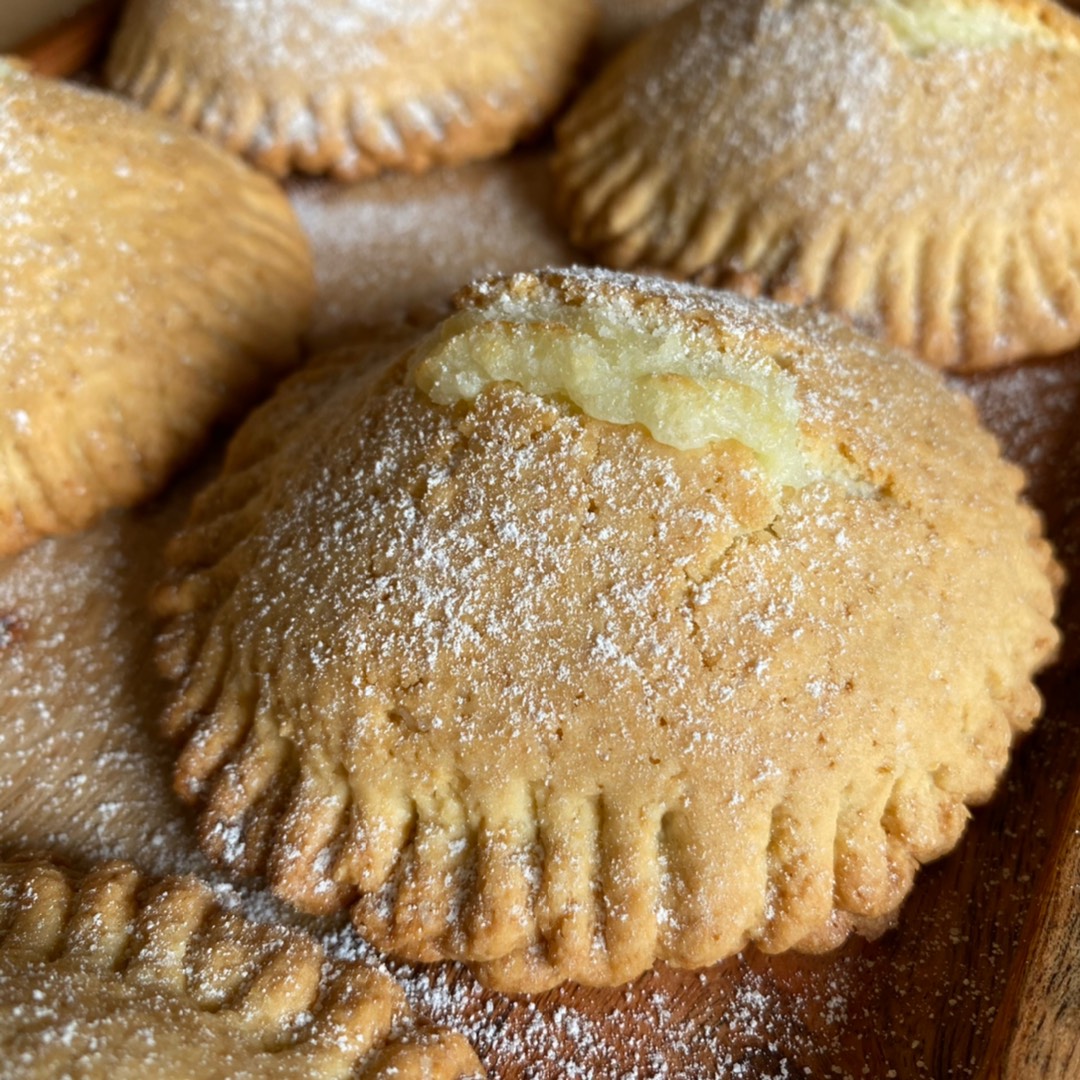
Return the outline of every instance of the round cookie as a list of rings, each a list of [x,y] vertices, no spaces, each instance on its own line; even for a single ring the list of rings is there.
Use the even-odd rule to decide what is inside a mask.
[[[498,154],[542,124],[566,93],[593,26],[595,13],[589,0],[372,0],[332,0],[314,5],[304,0],[269,0],[254,7],[239,0],[130,0],[106,68],[110,84],[157,111],[172,114],[278,176],[293,170],[350,179],[392,168],[421,171],[437,163],[454,163]]]
[[[559,129],[555,168],[559,203],[573,240],[615,267],[649,266],[680,276],[822,305],[940,367],[981,368],[1066,349],[1080,340],[1080,179],[1070,164],[1080,155],[1080,20],[1049,0],[735,0],[729,4],[698,0],[643,36],[608,66],[571,109]]]
[[[313,300],[314,278],[308,245],[286,198],[274,184],[187,132],[105,95],[31,76],[0,61],[0,348],[0,555],[12,553],[47,535],[78,531],[109,507],[130,505],[157,491],[176,468],[202,444],[213,421],[236,408],[296,361]]]
[[[455,957],[503,990],[537,990],[564,980],[616,985],[658,961],[704,967],[752,942],[769,951],[831,948],[853,929],[877,930],[907,893],[918,865],[949,850],[963,830],[968,804],[987,798],[1006,763],[1014,733],[1030,725],[1041,705],[1030,676],[1053,656],[1056,568],[1035,513],[1018,498],[1023,478],[978,423],[970,401],[945,389],[937,375],[822,316],[704,289],[595,271],[550,271],[479,283],[459,295],[456,312],[426,335],[406,331],[322,358],[286,383],[237,433],[221,477],[196,500],[189,523],[168,548],[172,574],[155,595],[161,668],[177,683],[164,728],[182,742],[176,790],[201,808],[201,843],[212,858],[241,872],[266,872],[277,894],[313,913],[351,906],[355,924],[380,947],[420,962]]]
[[[333,964],[315,940],[298,931],[257,924],[222,908],[209,887],[191,877],[148,882],[128,863],[112,862],[80,875],[45,860],[26,857],[0,863],[0,1048],[6,1077],[136,1080],[146,1077],[222,1080],[302,1076],[318,1080],[385,1077],[450,1080],[483,1075],[482,1067],[463,1036],[415,1026],[401,990],[390,978],[355,961]]]

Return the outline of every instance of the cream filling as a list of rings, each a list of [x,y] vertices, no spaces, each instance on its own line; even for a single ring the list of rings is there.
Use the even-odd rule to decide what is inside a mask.
[[[497,308],[463,311],[449,318],[415,351],[413,373],[417,385],[440,405],[472,400],[492,383],[510,382],[540,396],[565,398],[587,415],[611,423],[643,426],[655,440],[682,450],[700,448],[714,442],[734,440],[751,450],[769,477],[781,485],[801,486],[810,481],[809,468],[799,429],[800,412],[795,380],[773,357],[749,350],[736,353],[719,348],[714,334],[654,328],[596,308],[544,305],[538,316]]]
[[[1045,48],[1073,47],[1051,29],[1034,18],[1022,19],[1004,4],[988,2],[963,3],[956,0],[844,0],[851,5],[872,9],[889,26],[906,52],[919,56],[943,48],[967,48],[971,49],[1004,48],[1017,43],[1026,43]]]

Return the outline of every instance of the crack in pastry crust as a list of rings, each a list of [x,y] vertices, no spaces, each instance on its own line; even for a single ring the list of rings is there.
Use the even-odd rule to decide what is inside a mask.
[[[0,74],[0,209],[5,217],[0,246],[0,555],[13,553],[43,536],[76,531],[110,507],[132,504],[158,491],[176,467],[202,444],[211,425],[297,361],[315,290],[308,245],[287,201],[276,186],[194,136],[109,97],[8,69]]]
[[[540,127],[568,89],[594,23],[593,6],[581,0],[520,0],[510,6],[497,0],[339,0],[314,6],[304,0],[277,0],[252,6],[239,0],[137,0],[128,6],[108,61],[109,83],[155,110],[176,117],[278,176],[296,170],[350,180],[392,168],[414,171],[495,155]]]
[[[646,34],[608,66],[561,122],[554,165],[560,210],[574,241],[615,267],[650,266],[681,276],[825,307],[940,367],[981,368],[1066,349],[1080,340],[1080,181],[1068,163],[1080,155],[1080,20],[1059,6],[1039,0],[940,4],[850,3],[839,0],[745,0],[724,4],[698,0]],[[954,14],[947,33],[920,11],[945,7]],[[980,15],[1017,32],[996,42]],[[910,42],[898,34],[896,8],[908,19]],[[966,25],[973,44],[953,40]]]
[[[292,379],[235,437],[222,478],[204,492],[168,554],[174,571],[156,595],[162,669],[179,684],[164,725],[183,745],[175,781],[183,797],[202,806],[202,841],[212,858],[245,872],[266,871],[276,892],[313,913],[351,905],[355,923],[381,947],[415,960],[464,959],[499,988],[532,991],[566,979],[613,985],[660,960],[703,967],[754,941],[765,950],[830,948],[852,929],[878,929],[906,894],[918,864],[951,848],[967,819],[965,805],[989,796],[1015,733],[1031,724],[1041,704],[1030,676],[1053,656],[1055,566],[1036,514],[1019,500],[1021,472],[1003,462],[968,401],[945,391],[937,376],[822,317],[731,296],[598,272],[553,271],[477,285],[457,300],[463,317],[551,321],[554,306],[596,305],[639,329],[659,320],[730,352],[782,358],[796,386],[801,444],[818,466],[804,487],[779,485],[748,448],[730,440],[682,451],[652,440],[640,426],[600,422],[561,400],[499,381],[468,402],[439,406],[417,388],[411,368],[432,341],[408,337],[326,357]]]
[[[257,924],[221,908],[208,886],[190,877],[147,882],[130,863],[108,863],[81,875],[39,858],[23,857],[0,863],[0,1042],[6,1076],[52,1076],[134,1078],[143,1076],[228,1077],[404,1078],[450,1080],[482,1075],[482,1068],[464,1038],[444,1030],[413,1027],[402,990],[388,977],[355,962],[332,965],[317,942],[299,931]]]

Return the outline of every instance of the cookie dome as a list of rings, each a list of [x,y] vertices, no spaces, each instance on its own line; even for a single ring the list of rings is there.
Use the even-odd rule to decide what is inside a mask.
[[[497,154],[542,125],[568,89],[595,22],[590,0],[389,0],[260,0],[133,0],[127,6],[106,68],[110,84],[157,111],[175,116],[276,175],[299,171],[351,179],[393,167],[418,172],[438,163],[454,163]]]
[[[1021,472],[1004,461],[969,404],[931,372],[826,318],[764,302],[606,272],[552,271],[479,283],[458,296],[456,313],[425,335],[407,330],[316,361],[251,417],[169,552],[171,576],[156,594],[162,667],[177,684],[164,726],[182,745],[176,788],[201,809],[201,842],[214,859],[245,872],[267,871],[274,890],[309,912],[351,907],[355,924],[379,946],[414,960],[461,959],[504,990],[536,990],[565,979],[614,985],[661,960],[703,967],[754,942],[766,950],[825,948],[889,918],[921,863],[948,850],[1004,768],[1014,734],[1031,724],[1041,705],[1030,676],[1054,654],[1054,564],[1036,514],[1019,499]]]
[[[574,241],[616,268],[652,267],[681,276],[824,307],[941,368],[983,368],[1068,348],[1080,341],[1080,178],[1071,167],[1080,150],[1080,20],[1057,4],[1040,0],[737,0],[697,0],[639,38],[601,73],[560,123],[554,169],[561,211]]]
[[[26,74],[0,62],[0,350],[0,555],[17,551],[41,537],[80,530],[108,508],[132,504],[158,491],[181,463],[202,446],[214,421],[248,403],[253,395],[298,361],[315,289],[308,243],[285,197],[274,184],[193,135],[103,94]]]

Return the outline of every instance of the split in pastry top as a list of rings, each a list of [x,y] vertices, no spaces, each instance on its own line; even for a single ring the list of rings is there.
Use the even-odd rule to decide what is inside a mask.
[[[1066,349],[1080,341],[1080,180],[1071,164],[1080,154],[1080,20],[1049,0],[734,0],[698,0],[646,34],[609,65],[572,108],[560,126],[555,165],[560,206],[574,240],[614,266],[653,266],[684,276],[824,306],[940,367],[979,368]]]
[[[419,172],[436,163],[451,163],[498,154],[546,121],[569,87],[596,19],[590,0],[333,0],[259,0],[131,0],[110,54],[107,72],[110,83],[155,110],[172,114],[277,175],[295,170],[350,179],[395,167]]]
[[[315,285],[306,238],[278,187],[190,133],[103,94],[39,78],[4,64],[0,66],[0,458],[0,555],[16,551],[45,535],[77,531],[109,507],[131,504],[156,492],[178,466],[202,445],[214,420],[237,409],[299,358],[299,341],[307,326]]]
[[[939,376],[821,316],[702,289],[596,271],[551,271],[480,283],[461,293],[456,314],[424,336],[410,330],[316,360],[251,417],[233,441],[222,476],[203,493],[169,551],[172,574],[156,595],[162,669],[178,683],[164,726],[182,742],[176,787],[201,809],[201,841],[213,858],[244,872],[266,871],[277,893],[313,912],[351,906],[355,923],[381,947],[415,960],[463,959],[500,988],[531,991],[565,979],[604,985],[629,979],[661,958],[680,966],[706,966],[754,941],[767,950],[827,947],[890,916],[910,886],[917,865],[954,845],[972,802],[987,798],[1005,765],[1014,732],[1031,724],[1041,705],[1030,676],[1053,655],[1056,570],[1036,514],[1017,497],[1023,478]]]

